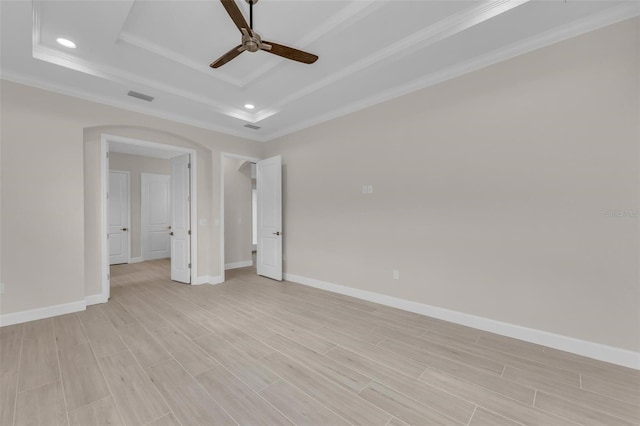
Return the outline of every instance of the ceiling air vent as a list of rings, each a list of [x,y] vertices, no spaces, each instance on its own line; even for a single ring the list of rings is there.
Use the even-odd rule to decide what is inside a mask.
[[[129,96],[140,99],[145,101],[150,102],[154,100],[154,97],[148,95],[133,91],[129,91],[128,93],[128,97]]]
[[[262,128],[259,126],[254,125],[250,124],[246,124],[244,127],[255,130]]]

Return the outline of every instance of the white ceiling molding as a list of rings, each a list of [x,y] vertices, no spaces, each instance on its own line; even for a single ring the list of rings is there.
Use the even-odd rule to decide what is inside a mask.
[[[575,22],[568,26],[558,29],[552,30],[513,44],[465,62],[442,70],[385,92],[379,93],[367,98],[326,114],[267,135],[265,139],[269,141],[369,107],[446,81],[553,44],[633,17],[640,16],[640,3],[629,3]]]
[[[321,59],[313,65],[304,65],[270,55],[244,55],[219,71],[208,68],[209,55],[234,39],[233,25],[218,0],[199,2],[126,0],[117,2],[71,2],[64,0],[33,0],[29,2],[2,2],[0,75],[9,80],[195,126],[259,141],[267,141],[429,86],[554,43],[640,14],[640,2],[619,0],[569,1],[488,0],[484,1],[342,0],[284,0],[264,3],[263,13],[265,32],[296,47],[318,54]],[[149,104],[125,96],[130,89],[156,98]],[[70,50],[56,44],[56,36],[76,41],[79,48]],[[248,8],[244,0],[235,0],[246,17]],[[259,128],[250,131],[245,125],[259,123]],[[244,109],[245,104],[256,105],[254,110]]]
[[[80,90],[64,85],[58,85],[49,81],[44,80],[13,73],[3,69],[0,73],[0,79],[41,89],[85,100],[155,117],[191,126],[214,131],[258,142],[267,142],[267,139],[258,135],[252,135],[247,132],[237,129],[218,125],[173,113],[165,113],[156,109],[151,108],[140,105],[134,105],[124,102],[115,101],[111,98],[97,95],[87,91]]]
[[[309,32],[295,44],[298,48],[303,49],[323,36],[344,26],[354,25],[358,21],[382,7],[386,3],[394,0],[362,0],[350,4],[332,17],[332,18]],[[277,63],[273,65],[266,65],[249,74],[242,85],[243,87],[255,81],[272,69],[276,67]],[[279,64],[284,62],[280,60]]]
[[[207,97],[194,94],[163,83],[148,77],[141,77],[117,68],[81,59],[74,55],[44,46],[40,41],[41,27],[41,2],[33,2],[33,49],[32,54],[34,58],[38,59],[101,78],[126,85],[150,88],[184,98],[207,106],[210,110],[227,116],[254,123],[254,114],[216,102]]]
[[[211,68],[206,64],[198,63],[173,50],[165,48],[122,30],[119,36],[120,41],[156,54],[168,60],[182,64],[194,70],[205,74],[209,77],[221,80],[229,84],[242,88],[246,87],[274,68],[283,63],[284,59],[277,63],[265,65],[252,72],[242,79],[228,76],[224,74],[212,72]],[[383,6],[387,2],[393,0],[362,0],[348,5],[322,24],[309,32],[301,39],[294,43],[298,48],[303,49],[313,42],[330,32],[335,30],[344,25],[351,25]],[[274,114],[267,114],[263,119]]]
[[[118,40],[136,47],[150,52],[160,56],[168,60],[179,63],[201,73],[205,74],[210,78],[222,80],[226,83],[239,87],[244,86],[243,81],[237,78],[230,77],[224,74],[220,74],[212,73],[210,67],[206,64],[198,63],[179,53],[173,50],[162,47],[155,43],[150,42],[127,32],[123,30],[119,35]]]
[[[375,53],[333,74],[329,75],[313,84],[293,93],[274,104],[275,108],[283,109],[288,104],[323,88],[337,81],[345,78],[392,57],[411,54],[417,46],[422,48],[452,36],[509,10],[532,0],[496,0],[494,1],[486,2],[477,7],[463,11],[411,35],[385,48],[379,50]]]
[[[325,87],[330,84],[395,55],[408,54],[412,48],[418,45],[424,47],[451,36],[531,0],[491,0],[473,8],[451,16],[361,60],[350,66],[298,91],[293,93],[271,106],[269,111],[258,110],[252,113],[239,109],[230,107],[214,101],[209,98],[176,88],[149,78],[143,78],[123,70],[84,60],[68,53],[43,46],[40,42],[41,24],[41,2],[33,2],[33,57],[42,60],[119,83],[147,87],[206,105],[212,111],[254,124],[266,119],[276,114],[291,102]],[[341,25],[349,25],[365,17],[357,14],[368,6],[372,6],[373,0],[362,1],[336,15],[318,30],[304,38],[315,39]],[[188,59],[174,52],[121,31],[119,39],[140,48],[144,49],[202,72],[202,68]],[[233,84],[242,88],[269,69],[265,69],[253,74],[245,81],[236,80]],[[366,12],[371,13],[390,0],[383,0]]]

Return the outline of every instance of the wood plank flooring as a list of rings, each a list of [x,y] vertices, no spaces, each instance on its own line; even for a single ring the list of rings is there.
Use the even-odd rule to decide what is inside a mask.
[[[640,425],[640,372],[540,346],[287,282],[280,283],[257,276],[251,267],[227,272],[227,283],[215,286],[191,286],[170,282],[167,260],[112,267],[112,298],[107,304],[91,306],[86,311],[0,329],[0,426],[44,425],[378,425]]]

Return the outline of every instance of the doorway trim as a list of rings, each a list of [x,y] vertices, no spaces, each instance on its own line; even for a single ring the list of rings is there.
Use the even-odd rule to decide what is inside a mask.
[[[198,233],[197,224],[197,152],[193,149],[125,137],[103,133],[101,137],[100,152],[101,159],[100,163],[101,209],[101,286],[102,290],[100,303],[106,303],[110,296],[110,272],[108,242],[106,237],[107,229],[107,209],[108,161],[109,143],[114,142],[186,154],[190,155],[191,168],[189,169],[191,190],[190,201],[191,241],[190,247],[191,255],[191,275],[190,280],[192,285],[197,284],[197,269],[198,265],[197,238]]]
[[[230,158],[253,162],[257,162],[263,160],[260,158],[237,154],[222,152],[220,158],[221,187],[220,188],[221,197],[220,210],[220,233],[221,237],[220,242],[220,258],[221,278],[220,283],[225,282],[225,244],[226,240],[225,231],[225,217],[224,213],[225,207],[224,174],[224,162],[225,158]]]

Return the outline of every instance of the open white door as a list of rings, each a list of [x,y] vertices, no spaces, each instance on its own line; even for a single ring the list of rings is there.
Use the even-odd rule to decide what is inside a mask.
[[[171,223],[172,229],[170,233],[171,239],[171,279],[175,281],[186,283],[190,283],[190,269],[191,265],[190,252],[190,170],[190,157],[188,153],[171,159]]]
[[[167,175],[147,173],[141,173],[141,248],[142,256],[144,260],[162,259],[170,257],[170,238],[169,233],[171,229],[171,216],[170,188],[171,176]]]
[[[129,218],[130,214],[129,209],[129,176],[128,172],[113,171],[109,171],[108,196],[108,208],[107,212],[109,257],[109,265],[129,263]]]
[[[281,157],[277,156],[257,162],[257,237],[258,241],[257,256],[257,274],[280,281],[282,280],[282,188]]]

